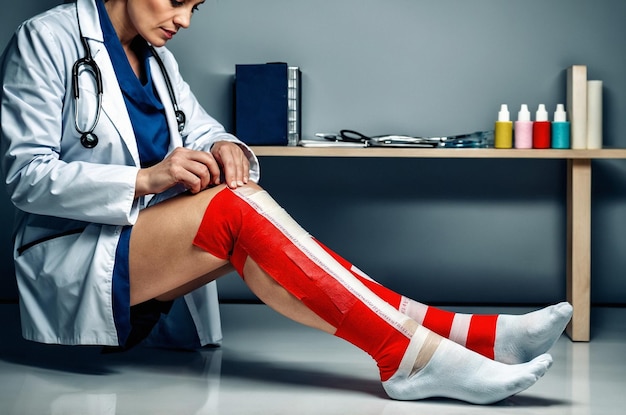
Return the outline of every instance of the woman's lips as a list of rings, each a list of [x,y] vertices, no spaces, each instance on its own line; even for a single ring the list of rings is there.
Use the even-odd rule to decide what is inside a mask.
[[[176,31],[173,31],[162,28],[162,32],[163,31],[165,35],[168,40],[173,38],[173,37],[176,33]]]

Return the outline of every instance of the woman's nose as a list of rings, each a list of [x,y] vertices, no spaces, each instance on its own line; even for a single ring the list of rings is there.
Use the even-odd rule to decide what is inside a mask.
[[[192,13],[193,12],[184,10],[185,11],[181,11],[174,16],[174,23],[175,23],[177,27],[186,28],[188,28],[190,25]]]

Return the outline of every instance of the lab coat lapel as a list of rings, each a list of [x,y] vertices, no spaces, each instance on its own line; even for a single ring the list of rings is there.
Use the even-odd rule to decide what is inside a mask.
[[[80,30],[83,36],[88,39],[93,39],[103,43],[103,36],[100,27],[99,15],[96,4],[94,0],[77,0],[76,8],[79,19]]]

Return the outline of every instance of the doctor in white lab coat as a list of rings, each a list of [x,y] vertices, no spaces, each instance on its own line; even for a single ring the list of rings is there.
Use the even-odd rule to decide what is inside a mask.
[[[12,201],[16,207],[14,258],[19,291],[23,335],[26,339],[47,343],[119,345],[112,310],[112,275],[119,236],[123,226],[134,225],[142,208],[186,190],[181,184],[169,188],[161,194],[136,197],[135,189],[139,166],[139,155],[132,126],[110,57],[104,45],[95,0],[78,0],[76,4],[65,4],[32,19],[20,26],[4,52],[1,62],[2,91],[0,107],[2,171]],[[150,69],[156,89],[165,109],[170,136],[170,152],[178,146],[209,152],[215,143],[223,141],[235,142],[242,150],[250,165],[249,180],[256,182],[259,177],[258,161],[249,149],[203,110],[180,75],[175,59],[165,47],[156,47],[173,85],[174,95],[187,120],[184,130],[179,133],[165,78],[154,58],[150,58]],[[190,339],[190,333],[170,333],[192,329],[202,345],[220,343],[221,332],[215,282],[198,288],[176,301],[171,311],[155,331],[168,338]],[[100,142],[93,148],[85,148],[75,127],[75,109],[81,119],[92,119],[96,113],[96,99],[93,77],[81,79],[80,104],[77,108],[72,92],[72,64],[86,54],[80,33],[86,38],[92,55],[101,71],[103,85],[102,112],[94,131]]]

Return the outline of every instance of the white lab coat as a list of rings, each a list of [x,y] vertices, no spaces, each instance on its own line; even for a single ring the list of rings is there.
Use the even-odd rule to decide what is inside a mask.
[[[78,0],[77,4],[61,5],[20,25],[3,56],[0,71],[3,86],[0,109],[2,169],[11,199],[17,208],[15,228],[15,266],[20,298],[22,331],[25,338],[43,343],[117,345],[118,341],[112,313],[111,283],[116,248],[122,226],[134,224],[141,209],[150,203],[149,198],[134,199],[134,187],[139,164],[139,156],[131,123],[109,56],[105,47],[94,0]],[[181,77],[175,59],[166,48],[157,48],[173,84],[179,106],[187,115],[186,130],[179,134],[163,76],[154,58],[150,61],[154,84],[165,107],[171,138],[170,151],[180,146],[207,151],[218,140],[239,141],[203,110]],[[83,35],[88,39],[91,52],[101,71],[104,89],[101,118],[95,130],[101,142],[93,149],[84,148],[74,127],[75,107],[71,86],[73,62],[85,55],[79,33],[77,10]],[[185,307],[176,307],[168,319],[192,318],[194,323],[170,321],[160,327],[160,332],[187,327],[195,328],[202,344],[217,344],[222,339],[215,282],[184,296]],[[94,90],[81,91],[81,111],[88,115],[96,112],[95,106],[82,103],[88,100],[95,104]],[[258,161],[249,149],[244,146],[251,163],[251,180],[259,181]],[[172,188],[167,197],[183,190]]]

